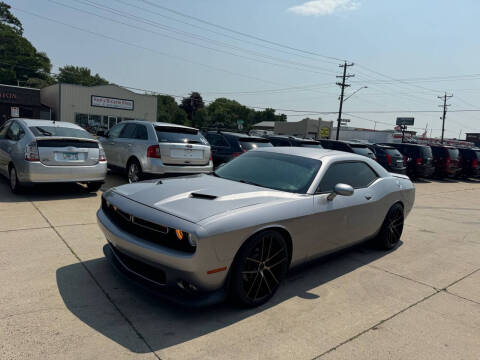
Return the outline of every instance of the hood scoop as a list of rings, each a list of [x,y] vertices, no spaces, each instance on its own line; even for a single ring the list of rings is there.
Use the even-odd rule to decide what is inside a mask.
[[[189,197],[192,198],[202,199],[207,200],[214,200],[218,197],[217,196],[205,194],[197,193],[192,192]]]

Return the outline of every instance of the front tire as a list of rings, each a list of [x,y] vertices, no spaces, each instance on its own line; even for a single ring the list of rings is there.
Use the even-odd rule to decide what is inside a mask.
[[[21,187],[21,183],[19,182],[16,170],[14,166],[11,166],[9,172],[9,185],[12,192],[16,194],[20,193],[22,188]]]
[[[234,265],[232,269],[231,278],[230,296],[232,300],[241,305],[249,307],[254,307],[262,305],[266,302],[274,295],[285,276],[288,270],[289,262],[289,255],[286,240],[279,232],[268,230],[259,233],[255,235],[243,245],[236,257]]]
[[[143,175],[140,163],[135,159],[133,159],[128,162],[127,167],[127,176],[129,183],[134,183],[142,180]]]
[[[380,231],[375,240],[376,244],[380,249],[387,250],[393,249],[398,243],[401,237],[403,231],[404,223],[404,210],[402,205],[396,202],[390,209],[383,223]]]

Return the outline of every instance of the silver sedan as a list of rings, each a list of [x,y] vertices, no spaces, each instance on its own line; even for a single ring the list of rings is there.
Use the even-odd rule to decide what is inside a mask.
[[[166,296],[176,300],[193,298],[201,302],[215,301],[225,294],[230,294],[232,299],[247,306],[257,306],[271,299],[289,269],[310,260],[366,240],[373,240],[380,247],[387,250],[395,247],[400,239],[405,218],[413,207],[416,190],[407,176],[389,173],[374,160],[356,154],[309,148],[286,148],[278,147],[254,150],[246,153],[216,170],[212,175],[202,175],[137,183],[114,188],[103,194],[102,205],[97,214],[99,224],[109,244],[106,251],[122,271],[137,280],[156,287]]]
[[[105,154],[99,142],[83,129],[77,125],[65,122],[56,122],[48,120],[12,119],[0,127],[0,173],[8,177],[11,190],[17,193],[23,185],[39,183],[79,182],[87,184],[88,190],[97,191],[105,180],[107,165]]]

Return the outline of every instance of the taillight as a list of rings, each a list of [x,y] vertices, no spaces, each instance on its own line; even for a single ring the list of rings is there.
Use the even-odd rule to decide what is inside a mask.
[[[423,164],[422,163],[422,158],[417,158],[416,160],[416,164],[419,165]]]
[[[212,154],[210,154],[209,161],[212,161],[213,159]]]
[[[387,154],[386,157],[387,157],[387,161],[389,165],[392,165],[392,159],[391,155]]]
[[[450,166],[451,160],[449,157],[447,157],[445,163],[445,164],[447,167]]]
[[[476,169],[478,166],[478,159],[474,159],[472,162],[472,168]]]
[[[103,148],[101,146],[99,149],[99,162],[103,162],[107,161],[105,152]]]
[[[243,152],[235,152],[231,155],[233,155],[233,157],[237,157],[243,154]]]
[[[32,142],[26,146],[25,151],[25,160],[34,162],[35,161],[40,161],[39,157],[39,153],[37,143],[34,141]]]
[[[152,145],[147,148],[147,157],[150,158],[156,158],[160,159],[161,158],[160,153],[160,149],[159,145]]]

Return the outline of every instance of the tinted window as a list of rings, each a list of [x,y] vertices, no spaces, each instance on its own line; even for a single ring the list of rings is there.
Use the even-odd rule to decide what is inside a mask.
[[[35,136],[52,136],[65,137],[84,138],[93,139],[92,135],[85,130],[77,128],[66,127],[56,126],[33,126],[29,128]]]
[[[223,147],[230,147],[229,143],[226,140],[222,135],[218,134],[207,134],[206,136],[208,140],[208,141],[212,146]]]
[[[374,157],[374,155],[372,151],[367,147],[364,147],[352,146],[354,153],[365,156],[370,157]]]
[[[5,138],[8,128],[11,123],[9,120],[8,122],[4,123],[0,128],[0,139]]]
[[[313,142],[300,142],[298,146],[302,147],[315,148],[322,148],[322,147],[319,143]]]
[[[231,180],[248,183],[271,189],[297,193],[306,193],[321,166],[321,161],[313,159],[284,154],[280,154],[260,151],[248,152],[229,162],[215,172],[217,176]]]
[[[351,152],[349,147],[348,146],[348,145],[341,143],[333,143],[331,149],[341,151],[347,152]]]
[[[272,147],[273,145],[269,142],[259,141],[255,140],[253,141],[240,139],[240,144],[242,148],[243,149],[248,151],[249,150],[264,147]]]
[[[128,123],[124,128],[119,137],[122,138],[126,138],[130,139],[134,138],[134,136],[136,129],[136,124],[130,123]]]
[[[185,128],[178,127],[158,126],[154,126],[157,134],[158,141],[164,143],[183,143],[200,144],[204,144],[208,145],[208,142],[201,134],[197,129]]]
[[[374,171],[366,164],[362,162],[343,162],[341,163],[335,163],[331,165],[323,177],[317,191],[321,193],[332,192],[336,184],[342,183],[347,184],[356,189],[367,187],[375,181],[378,177]]]
[[[136,127],[135,138],[138,139],[143,140],[147,140],[148,138],[148,133],[147,128],[143,125],[137,125]]]
[[[290,142],[287,140],[286,139],[270,138],[269,140],[271,144],[272,144],[277,147],[287,147],[291,146]]]
[[[397,150],[395,149],[382,149],[385,153],[391,156],[400,157],[403,155]]]

